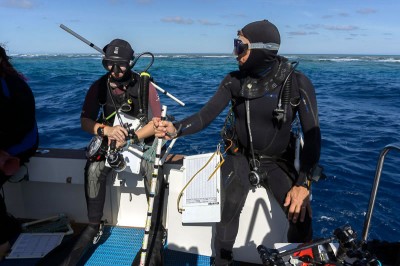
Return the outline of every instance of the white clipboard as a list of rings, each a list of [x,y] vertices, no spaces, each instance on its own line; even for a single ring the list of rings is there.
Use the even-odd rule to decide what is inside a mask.
[[[41,258],[43,257],[60,244],[65,234],[66,233],[21,233],[12,247],[10,254],[5,258],[10,259],[16,259],[37,258]]]
[[[217,168],[220,162],[220,157],[215,155],[205,168],[199,173],[197,175],[188,186],[184,192],[182,199],[182,223],[204,223],[219,222],[221,218],[220,167],[216,172],[215,169]],[[196,155],[190,156],[186,156],[183,161],[184,184],[186,184],[209,160],[214,153],[208,153],[206,154]],[[215,172],[210,179],[210,175],[215,171]]]

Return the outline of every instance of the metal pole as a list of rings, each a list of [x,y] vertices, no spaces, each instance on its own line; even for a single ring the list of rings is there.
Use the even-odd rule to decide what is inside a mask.
[[[66,31],[80,40],[87,44],[91,47],[95,49],[99,52],[104,55],[104,51],[100,48],[95,45],[69,28],[62,24],[60,24],[60,27]],[[158,90],[172,99],[178,103],[182,106],[185,106],[185,104],[174,96],[163,89],[154,83],[152,82],[150,83]]]
[[[391,145],[387,145],[382,151],[380,155],[376,169],[376,171],[373,186],[370,197],[367,214],[364,223],[363,231],[362,236],[362,242],[366,242],[371,220],[372,215],[375,203],[375,201],[379,184],[384,161],[386,154],[392,149],[394,149],[400,151],[400,147],[399,146]]]
[[[291,255],[296,252],[304,250],[310,248],[328,243],[331,243],[334,239],[335,241],[335,237],[332,237],[328,238],[322,239],[306,245],[302,246],[289,250],[283,252],[278,254],[277,257],[282,258],[288,255]]]
[[[161,92],[177,102],[182,106],[185,106],[185,103],[184,103],[166,91],[157,85],[153,83],[152,83],[156,89],[157,89]]]
[[[100,48],[95,45],[83,37],[73,31],[64,25],[62,24],[60,24],[60,27],[72,35],[89,45],[91,47],[95,49],[101,53],[104,54],[104,51]]]
[[[154,169],[152,175],[151,185],[150,190],[148,204],[147,219],[146,217],[145,229],[140,258],[140,266],[144,266],[146,261],[147,254],[147,250],[151,224],[153,208],[155,194],[160,164],[161,151],[163,139],[161,138],[157,138],[156,157],[155,155]],[[163,105],[162,108],[161,119],[164,120],[166,119],[167,106]],[[159,207],[162,208],[162,206]]]
[[[178,138],[174,138],[170,143],[165,152],[164,155],[160,161],[160,165],[163,165],[166,159],[175,143]]]

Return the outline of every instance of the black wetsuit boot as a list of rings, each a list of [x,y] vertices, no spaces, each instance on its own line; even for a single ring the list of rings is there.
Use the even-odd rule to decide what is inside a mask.
[[[214,259],[211,265],[214,266],[233,266],[234,264],[232,251],[230,251],[223,249],[218,250],[220,251],[216,251],[216,255],[219,259],[218,258],[219,262],[216,262],[214,257]]]
[[[99,230],[99,225],[95,224],[97,225],[90,224],[85,228],[76,242],[72,248],[69,254],[65,259],[60,265],[65,266],[76,266],[82,256],[89,245],[93,243],[93,239],[97,234]]]
[[[55,266],[76,266],[87,248],[93,243],[93,240],[99,231],[99,224],[90,224],[83,230],[81,234],[65,240],[62,243],[41,259],[39,261],[35,266],[46,266],[50,265]]]

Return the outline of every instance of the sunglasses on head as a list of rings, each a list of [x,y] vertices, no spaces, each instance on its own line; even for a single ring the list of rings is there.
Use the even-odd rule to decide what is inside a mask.
[[[240,55],[247,51],[249,49],[265,49],[273,51],[278,51],[279,47],[279,44],[273,43],[262,43],[260,42],[256,43],[252,43],[246,44],[242,42],[243,41],[235,37],[234,42],[234,54],[236,55]]]

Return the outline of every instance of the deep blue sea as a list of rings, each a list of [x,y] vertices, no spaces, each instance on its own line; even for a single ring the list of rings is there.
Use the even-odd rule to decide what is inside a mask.
[[[323,143],[320,163],[324,168],[327,179],[319,182],[313,186],[313,201],[314,233],[316,237],[330,237],[335,229],[346,224],[351,225],[361,237],[379,154],[387,144],[400,144],[400,56],[322,55],[286,55],[291,60],[300,61],[297,69],[309,76],[316,87]],[[104,73],[99,54],[91,55],[14,55],[12,61],[15,67],[26,76],[36,98],[37,116],[40,134],[40,147],[45,148],[65,148],[84,149],[91,137],[80,129],[80,111],[86,93],[91,83]],[[216,90],[220,82],[227,73],[237,68],[236,60],[232,55],[176,54],[156,55],[154,63],[149,71],[158,85],[186,104],[184,108],[165,95],[160,93],[161,100],[168,108],[168,114],[179,120],[200,109]],[[369,239],[377,239],[391,241],[400,241],[400,173],[400,153],[392,150],[386,157],[370,229]],[[226,113],[224,113],[205,130],[198,134],[182,138],[177,141],[172,152],[182,154],[196,154],[214,151],[220,139],[219,134]],[[150,61],[143,56],[133,68],[139,73]]]

